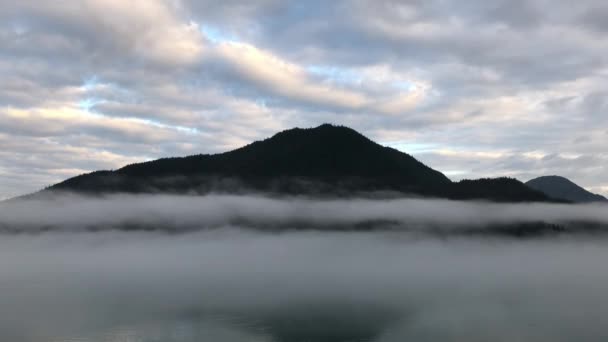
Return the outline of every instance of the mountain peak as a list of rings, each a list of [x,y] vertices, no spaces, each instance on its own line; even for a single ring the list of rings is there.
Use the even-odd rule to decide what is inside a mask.
[[[544,176],[541,176],[529,181],[554,181],[567,182],[572,184],[576,184],[573,182],[565,177],[557,175],[548,175]]]
[[[541,192],[550,197],[556,199],[569,201],[577,203],[602,202],[608,202],[608,199],[600,195],[592,193],[568,179],[564,177],[556,175],[552,175],[548,176],[542,176],[531,180],[525,183],[527,186]]]
[[[327,139],[331,138],[332,140],[337,141],[345,139],[349,140],[358,139],[362,142],[377,144],[354,129],[344,126],[326,123],[319,126],[310,128],[300,128],[298,127],[282,131],[267,139],[273,141],[287,139]]]

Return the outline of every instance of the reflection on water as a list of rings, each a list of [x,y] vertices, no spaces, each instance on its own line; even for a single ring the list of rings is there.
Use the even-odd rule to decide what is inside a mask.
[[[148,336],[142,335],[142,331],[132,328],[124,328],[118,328],[105,333],[98,334],[94,334],[90,336],[84,337],[85,336],[66,338],[56,339],[55,342],[131,342],[146,341]]]
[[[365,342],[373,340],[370,331],[366,331],[354,325],[348,327],[341,325],[335,326],[331,323],[327,324],[317,321],[315,327],[295,321],[290,324],[283,323],[263,329],[250,325],[218,320],[205,320],[200,321],[161,323],[136,326],[128,326],[110,328],[106,331],[52,339],[51,342],[198,342],[202,341],[221,342]]]
[[[174,235],[148,233],[103,233],[0,236],[0,342],[297,342],[510,341],[535,342],[608,341],[608,308],[605,304],[608,283],[608,239],[545,238],[522,240],[466,237],[441,239],[380,232],[318,232],[256,233],[227,230]]]
[[[345,312],[346,320],[328,316],[324,318],[313,315],[309,318],[297,317],[276,317],[262,325],[245,322],[241,319],[218,317],[167,322],[159,322],[128,326],[113,327],[101,332],[94,333],[90,332],[74,336],[52,339],[51,342],[198,342],[202,341],[221,342],[368,342],[374,340],[379,331],[379,320],[369,317],[370,321],[357,323],[351,319],[355,317]]]
[[[180,321],[172,322],[156,322],[153,324],[144,324],[140,325],[116,327],[100,332],[91,332],[76,336],[57,338],[50,340],[53,342],[184,342],[207,341],[237,342],[238,341],[272,341],[259,329],[257,329],[253,326],[235,322],[230,320],[214,318],[214,319]]]

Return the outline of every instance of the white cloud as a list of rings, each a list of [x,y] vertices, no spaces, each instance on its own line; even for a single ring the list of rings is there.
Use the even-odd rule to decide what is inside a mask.
[[[15,19],[23,33],[18,34],[22,39],[41,38],[45,46],[37,46],[43,50],[56,50],[81,44],[86,46],[92,53],[119,60],[126,56],[167,66],[180,66],[198,62],[204,50],[204,39],[195,23],[185,21],[180,16],[180,10],[173,1],[155,0],[139,0],[131,1],[109,0],[88,0],[77,2],[55,2],[43,3],[27,0],[17,3],[3,4],[10,19]],[[39,25],[48,27],[49,32],[39,31]]]
[[[239,42],[225,42],[217,44],[217,57],[220,61],[228,63],[231,70],[244,79],[265,90],[267,95],[283,97],[306,104],[312,104],[360,112],[365,112],[385,114],[403,114],[419,106],[424,100],[430,87],[428,84],[410,79],[396,77],[397,73],[391,74],[390,66],[382,65],[344,71],[353,75],[356,81],[337,82],[331,77],[320,79],[314,79],[314,74],[302,66],[288,61],[268,51],[262,50],[250,44]],[[409,83],[408,90],[400,86],[405,83]]]
[[[285,61],[270,53],[259,49],[249,44],[232,42],[219,44],[218,51],[221,59],[227,60],[236,70],[240,75],[273,93],[306,102],[319,103],[327,105],[356,109],[360,108],[368,101],[364,95],[352,91],[344,90],[316,83],[310,80],[304,69],[298,65]]]

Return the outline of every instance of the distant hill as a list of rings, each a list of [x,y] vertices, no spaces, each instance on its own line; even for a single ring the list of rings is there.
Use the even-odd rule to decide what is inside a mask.
[[[474,180],[463,180],[452,185],[449,193],[446,197],[453,199],[490,199],[494,201],[509,202],[520,202],[547,201],[548,197],[541,192],[531,189],[517,179],[504,177],[498,178],[485,178]]]
[[[129,165],[115,171],[99,171],[75,177],[50,187],[44,191],[68,191],[95,194],[123,192],[134,193],[160,192],[165,193],[249,192],[254,191],[289,194],[346,195],[365,192],[386,191],[456,199],[484,199],[500,201],[548,201],[545,195],[529,188],[517,180],[505,178],[495,179],[469,180],[454,183],[440,172],[425,165],[406,153],[377,144],[354,130],[346,127],[325,124],[314,128],[305,129],[295,128],[281,132],[270,138],[252,143],[239,149],[219,154],[169,158]]]
[[[608,202],[608,200],[603,196],[589,192],[575,183],[564,177],[558,176],[542,176],[526,182],[526,185],[535,190],[542,192],[549,197],[556,199],[570,201],[576,203],[603,202]]]

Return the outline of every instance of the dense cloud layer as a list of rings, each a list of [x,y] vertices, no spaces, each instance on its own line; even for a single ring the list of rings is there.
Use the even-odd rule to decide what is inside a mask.
[[[561,174],[595,191],[606,193],[608,185],[605,142],[607,135],[605,78],[607,45],[604,38],[607,7],[603,1],[511,1],[503,0],[458,2],[432,1],[345,1],[319,2],[283,1],[141,1],[95,0],[55,3],[0,0],[0,147],[0,198],[22,194],[79,173],[158,157],[223,151],[269,135],[281,129],[331,122],[352,126],[374,139],[415,154],[425,162],[455,178],[506,175],[527,179],[544,174]]]
[[[273,198],[260,196],[211,195],[205,196],[133,195],[111,195],[99,198],[64,194],[7,202],[0,205],[0,226],[7,231],[73,230],[82,231],[93,229],[125,229],[179,231],[196,230],[234,226],[245,226],[262,229],[294,229],[299,228],[329,230],[336,229],[379,228],[414,231],[454,230],[459,231],[499,224],[544,222],[554,224],[581,222],[608,224],[608,213],[604,203],[583,205],[530,203],[508,204],[430,199],[379,198],[343,199],[315,199],[292,197]]]

